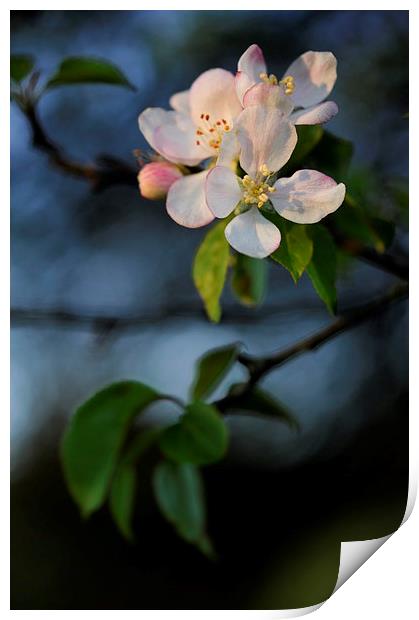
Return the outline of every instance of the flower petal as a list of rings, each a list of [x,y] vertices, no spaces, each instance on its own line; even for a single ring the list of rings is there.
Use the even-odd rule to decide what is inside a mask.
[[[155,130],[153,136],[154,148],[167,159],[172,162],[192,166],[196,165],[213,154],[211,150],[203,145],[197,145],[196,135],[194,126],[189,118],[178,113],[175,113],[174,122],[163,124]]]
[[[261,166],[265,164],[270,171],[276,172],[288,161],[295,147],[297,140],[297,134],[294,126],[285,119],[281,111],[273,107],[263,106],[251,106],[244,109],[236,121],[235,125],[239,142],[241,147],[240,160],[240,165],[252,178],[256,178]]]
[[[335,83],[337,75],[337,62],[335,56],[330,52],[320,52],[308,51],[303,54],[293,62],[285,73],[285,76],[291,75],[294,79],[295,85],[295,89],[291,97],[293,102],[296,107],[308,107],[316,104],[322,101],[331,91]]]
[[[189,97],[190,91],[186,90],[173,94],[170,99],[169,102],[172,108],[176,111],[186,114],[190,115],[190,108]]]
[[[193,83],[190,90],[190,106],[192,119],[196,126],[200,126],[202,123],[201,114],[209,115],[209,124],[215,123],[218,120],[225,119],[227,123],[232,124],[233,119],[239,114],[242,108],[235,91],[235,82],[233,74],[223,69],[218,68],[208,70],[199,76]]]
[[[234,209],[242,197],[243,193],[239,183],[239,179],[229,168],[218,165],[208,172],[206,183],[206,201],[208,206],[214,215],[219,218],[227,217]]]
[[[235,131],[224,132],[222,139],[221,145],[218,151],[217,165],[229,167],[234,166],[234,170],[236,168],[236,164],[239,158],[240,149],[240,145],[238,141],[237,136]]]
[[[211,222],[215,218],[206,203],[205,194],[205,183],[208,172],[203,170],[202,172],[183,177],[174,183],[170,188],[167,196],[166,209],[171,218],[180,225],[191,228],[195,228],[203,226]]]
[[[242,103],[247,90],[260,81],[260,73],[266,73],[267,69],[265,60],[261,49],[258,45],[253,44],[245,51],[239,60],[238,65],[238,71],[236,75],[236,89],[237,95],[241,103]]]
[[[280,243],[281,237],[280,232],[276,226],[268,220],[262,216],[256,207],[251,207],[250,209],[234,218],[227,226],[225,232],[226,237],[232,247],[243,254],[256,258],[264,258],[276,250]]]
[[[176,112],[168,111],[161,108],[146,108],[139,116],[138,121],[140,130],[143,134],[150,146],[156,150],[157,150],[154,143],[154,133],[157,128],[164,124],[173,123]]]
[[[256,82],[253,81],[246,73],[242,72],[237,72],[235,78],[235,83],[236,93],[239,100],[242,105],[244,105],[244,98],[248,90],[254,86]]]
[[[246,93],[243,100],[243,104],[245,108],[254,105],[260,105],[271,106],[276,108],[283,112],[284,116],[289,116],[294,108],[293,104],[289,97],[285,95],[283,90],[280,86],[266,83],[260,82],[249,89]]]
[[[300,110],[291,114],[289,120],[297,125],[312,125],[325,123],[338,113],[338,107],[336,103],[332,101],[328,101]]]
[[[307,224],[315,223],[336,210],[343,202],[346,189],[343,183],[338,184],[331,178],[317,171],[311,170],[300,170],[288,178],[281,178],[275,184],[276,191],[270,194],[270,199],[275,209],[282,217],[296,223]]]
[[[256,44],[251,44],[239,59],[237,70],[246,74],[255,82],[260,81],[260,73],[266,73],[267,69],[263,53],[260,47]]]

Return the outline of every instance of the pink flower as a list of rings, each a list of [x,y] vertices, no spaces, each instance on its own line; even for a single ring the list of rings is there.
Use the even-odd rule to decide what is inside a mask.
[[[230,158],[237,157],[236,140],[231,131],[235,119],[242,109],[236,94],[234,75],[224,69],[216,68],[204,72],[193,83],[190,89],[173,95],[169,101],[173,109],[169,111],[159,108],[148,108],[139,115],[139,128],[151,146],[168,161],[189,166],[195,166],[206,159],[215,157],[224,164]],[[208,209],[205,198],[205,180],[207,171],[185,176],[173,183],[169,190],[166,203],[168,214],[178,223],[193,228],[206,225],[214,219],[212,212]]]
[[[139,172],[138,177],[139,186],[141,195],[145,198],[153,200],[157,200],[165,198],[172,184],[183,176],[179,168],[174,164],[166,162],[152,162],[144,166]]]
[[[289,159],[298,140],[294,125],[284,118],[283,113],[274,107],[264,106],[253,106],[244,110],[236,121],[237,136],[241,148],[240,157],[240,166],[248,174],[242,179],[235,175],[231,169],[218,165],[209,172],[206,183],[206,199],[208,206],[216,217],[224,218],[234,212],[236,216],[230,221],[225,230],[225,235],[231,246],[243,254],[257,258],[265,258],[278,248],[281,238],[280,232],[274,224],[264,217],[261,210],[270,203],[279,215],[293,222],[304,224],[314,223],[336,210],[343,202],[346,189],[344,184],[338,184],[328,176],[313,170],[299,170],[291,177],[276,180],[276,173]]]
[[[255,105],[270,105],[280,108],[293,124],[317,124],[326,122],[339,112],[336,103],[329,101],[323,101],[329,94],[333,88],[337,75],[336,69],[337,63],[335,56],[330,52],[319,52],[309,51],[304,53],[289,66],[282,79],[278,80],[273,74],[268,75],[265,60],[262,51],[258,45],[253,44],[244,52],[238,63],[238,71],[236,77],[236,88],[237,94],[244,107]]]

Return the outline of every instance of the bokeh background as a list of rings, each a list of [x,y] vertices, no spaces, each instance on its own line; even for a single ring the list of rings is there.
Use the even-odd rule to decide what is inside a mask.
[[[263,384],[289,406],[302,425],[299,434],[278,422],[239,416],[229,420],[232,443],[227,463],[205,468],[210,528],[220,559],[212,564],[177,538],[155,509],[145,481],[136,510],[136,544],[129,546],[117,534],[106,509],[83,523],[65,489],[58,461],[59,439],[66,421],[78,404],[106,383],[124,378],[145,381],[167,393],[185,397],[197,358],[210,347],[239,340],[255,355],[285,346],[331,321],[305,276],[296,287],[287,272],[277,265],[270,265],[269,291],[262,309],[252,310],[240,307],[227,289],[223,297],[224,314],[220,326],[208,323],[191,279],[191,261],[205,230],[184,230],[167,217],[163,204],[143,201],[135,188],[118,186],[94,195],[86,184],[52,168],[45,155],[32,148],[29,126],[20,110],[12,106],[12,344],[12,609],[274,608],[313,605],[330,595],[336,581],[340,541],[384,536],[395,529],[403,518],[407,489],[407,302],[399,303],[378,318],[269,374]],[[216,65],[235,71],[238,57],[254,41],[263,48],[271,72],[281,75],[293,59],[308,49],[333,51],[338,59],[338,80],[332,96],[341,109],[327,129],[354,142],[353,175],[374,181],[379,209],[400,224],[392,250],[407,252],[406,223],[386,202],[385,182],[407,179],[408,11],[11,11],[12,53],[33,53],[44,80],[67,55],[93,55],[115,62],[137,88],[136,92],[110,86],[88,85],[57,88],[40,99],[39,114],[48,134],[76,159],[86,161],[103,152],[135,164],[132,150],[147,147],[136,125],[139,112],[147,106],[167,106],[171,93],[185,89],[203,71]],[[395,283],[395,278],[363,263],[355,263],[339,277],[339,308],[369,300]],[[21,310],[67,311],[89,315],[139,316],[139,323],[127,329],[95,329],[94,324],[81,325],[19,318]],[[149,423],[171,414],[168,409],[150,411]]]

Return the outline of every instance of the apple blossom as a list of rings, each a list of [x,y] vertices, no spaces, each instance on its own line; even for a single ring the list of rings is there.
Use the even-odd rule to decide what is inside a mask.
[[[207,158],[216,158],[224,165],[228,165],[228,161],[237,156],[234,136],[226,139],[233,126],[234,120],[241,111],[242,107],[236,95],[234,74],[220,68],[215,68],[202,73],[193,83],[190,89],[173,95],[170,100],[173,110],[169,111],[159,108],[148,108],[139,115],[139,128],[151,146],[168,161],[189,166],[195,166]],[[169,189],[166,206],[169,214],[176,222],[188,227],[200,227],[212,221],[214,217],[206,205],[205,196],[205,180],[207,171],[185,176],[175,182]]]
[[[167,195],[168,191],[175,181],[181,178],[183,174],[179,168],[174,164],[162,161],[157,161],[146,164],[139,172],[138,177],[140,192],[143,197],[152,200],[158,200],[163,198]]]
[[[330,52],[321,52],[307,51],[294,61],[288,68],[281,80],[272,74],[268,75],[265,60],[261,48],[254,43],[243,54],[239,60],[236,78],[236,86],[237,94],[244,107],[261,104],[277,106],[288,116],[290,121],[296,124],[317,124],[326,122],[338,112],[338,108],[335,102],[329,101],[323,101],[329,94],[333,88],[337,75],[336,69],[337,63],[335,56]]]
[[[313,170],[299,170],[289,178],[282,178],[275,181],[276,173],[289,159],[297,142],[297,135],[294,125],[286,119],[281,111],[273,107],[263,106],[252,106],[244,110],[236,121],[237,138],[241,148],[240,155],[240,166],[247,173],[242,180],[228,167],[217,165],[208,174],[206,182],[206,198],[208,206],[216,217],[224,218],[234,212],[235,216],[226,227],[225,236],[232,247],[241,253],[256,258],[264,258],[276,250],[280,244],[281,234],[277,227],[262,214],[261,209],[270,202],[278,214],[290,221],[303,224],[315,223],[334,211],[342,204],[345,194],[345,184],[338,184],[332,178]]]

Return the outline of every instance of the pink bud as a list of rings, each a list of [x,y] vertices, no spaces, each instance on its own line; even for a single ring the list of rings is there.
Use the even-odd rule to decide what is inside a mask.
[[[141,195],[145,198],[153,200],[161,199],[165,197],[169,189],[174,182],[183,176],[182,173],[176,165],[166,162],[153,162],[146,165],[139,171],[138,179]]]

